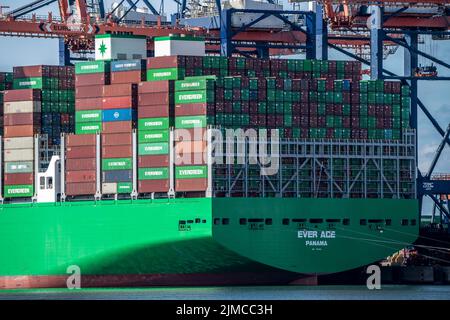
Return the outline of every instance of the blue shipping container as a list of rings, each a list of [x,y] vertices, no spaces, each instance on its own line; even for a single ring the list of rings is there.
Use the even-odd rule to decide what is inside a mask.
[[[103,110],[102,113],[102,119],[104,122],[121,121],[130,121],[134,119],[134,114],[135,114],[134,110],[133,110],[129,108],[126,108],[122,109],[113,109]]]
[[[132,170],[114,170],[110,171],[103,171],[102,174],[102,180],[104,183],[121,182],[132,182]]]
[[[111,72],[130,71],[143,71],[146,65],[144,60],[136,59],[134,60],[124,60],[112,61],[111,64]]]

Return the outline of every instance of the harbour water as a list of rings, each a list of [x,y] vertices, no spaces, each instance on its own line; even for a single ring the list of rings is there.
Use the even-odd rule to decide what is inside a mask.
[[[386,285],[377,290],[370,290],[363,286],[281,286],[217,287],[168,287],[146,288],[128,288],[78,289],[32,289],[0,290],[0,300],[73,300],[194,300],[450,300],[450,286],[442,285],[438,286],[428,285]]]

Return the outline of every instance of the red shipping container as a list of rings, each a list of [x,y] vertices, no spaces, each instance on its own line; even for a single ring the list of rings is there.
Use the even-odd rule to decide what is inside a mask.
[[[96,171],[94,170],[90,171],[84,170],[80,171],[66,171],[66,176],[65,178],[67,183],[92,182],[96,182]]]
[[[4,117],[4,125],[6,126],[27,125],[34,125],[38,124],[39,125],[41,121],[40,114],[40,113],[15,113],[11,114],[5,114]]]
[[[139,94],[151,93],[164,92],[169,92],[173,91],[174,83],[174,81],[170,80],[165,80],[163,81],[156,81],[142,82],[138,84],[138,90]]]
[[[101,85],[93,85],[89,86],[85,86],[77,87],[75,89],[75,96],[77,99],[82,98],[91,98],[102,97],[103,95],[103,86]]]
[[[76,159],[91,158],[95,158],[96,156],[96,146],[71,146],[66,148],[66,155],[67,159]]]
[[[179,192],[200,191],[206,191],[208,183],[208,179],[200,179],[196,178],[198,179],[176,179],[175,182],[175,190]]]
[[[188,129],[175,129],[174,132],[174,140],[177,141],[193,141],[206,140],[206,135],[207,133],[206,128],[192,128]]]
[[[137,110],[138,114],[138,118],[143,118],[164,117],[169,117],[170,115],[169,105],[156,105],[152,106],[139,106]]]
[[[138,105],[141,106],[162,105],[173,104],[173,94],[172,94],[168,92],[158,92],[154,93],[140,93],[138,96]]]
[[[132,134],[130,133],[114,133],[112,134],[102,134],[102,146],[107,146],[126,145],[131,145],[132,143]]]
[[[170,155],[144,155],[138,157],[138,167],[141,168],[162,167],[170,166],[169,165]]]
[[[88,158],[84,159],[66,159],[65,167],[67,172],[70,171],[85,171],[83,170],[91,171],[95,171],[96,169],[96,159],[94,158]]]
[[[132,157],[132,145],[120,145],[118,146],[106,146],[102,147],[102,158],[128,158]]]
[[[18,90],[10,90],[4,91],[4,102],[29,101],[40,101],[41,99],[41,90],[35,89],[20,89]]]
[[[40,132],[40,126],[34,125],[16,125],[12,126],[4,126],[4,136],[5,138],[10,137],[27,137],[32,136]]]
[[[207,110],[214,110],[214,104],[207,105],[209,104],[207,103],[195,103],[191,104],[185,104],[175,105],[175,116],[180,116],[201,115],[205,115],[207,114]],[[244,109],[242,112],[245,113]],[[241,106],[242,108],[242,103]]]
[[[104,97],[102,100],[102,109],[115,109],[130,108],[134,108],[136,105],[136,101],[135,97],[131,96],[122,96],[120,97]]]
[[[113,97],[128,96],[132,96],[137,94],[137,85],[133,84],[110,84],[112,85],[108,85],[102,86],[102,96],[105,97]]]
[[[174,158],[175,165],[181,165],[179,166],[186,165],[203,165],[207,164],[206,153],[198,152],[196,153],[190,153],[180,154],[176,153],[175,156],[175,160]]]
[[[49,77],[54,75],[56,69],[56,76],[54,77],[58,77],[58,66],[40,65],[36,65],[34,66],[23,66],[13,67],[13,75],[15,79],[19,78],[36,77]]]
[[[144,71],[134,70],[136,71],[130,71],[112,72],[111,75],[111,84],[119,84],[138,83],[146,80],[146,72]]]
[[[114,121],[110,122],[103,122],[102,125],[102,132],[103,134],[114,133],[130,133],[132,130],[132,122],[130,121]]]
[[[5,173],[4,176],[4,184],[7,185],[30,185],[34,183],[34,174],[32,173]]]
[[[110,74],[108,73],[92,73],[90,74],[79,74],[75,76],[75,86],[78,87],[84,86],[99,85],[105,85],[110,84]]]
[[[66,135],[66,144],[68,147],[83,146],[95,146],[96,144],[96,135],[94,134],[85,134],[81,135],[69,134],[70,135]]]
[[[138,183],[138,192],[141,193],[163,192],[167,192],[169,189],[169,181],[168,179],[165,179],[161,180],[139,180]]]
[[[98,98],[92,98],[76,99],[75,104],[75,108],[77,111],[90,110],[97,110],[102,109],[102,103],[103,99],[100,97]]]
[[[163,56],[159,57],[155,57],[147,58],[147,69],[151,69],[170,68],[174,68],[183,67],[184,65],[183,61],[185,57],[183,56]]]
[[[85,195],[94,195],[96,192],[96,183],[94,182],[88,182],[84,183],[66,183],[65,190],[66,195],[70,196]]]

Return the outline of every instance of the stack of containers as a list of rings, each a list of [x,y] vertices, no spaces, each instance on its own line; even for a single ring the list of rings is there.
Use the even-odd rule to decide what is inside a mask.
[[[171,123],[170,119],[173,118],[173,89],[174,85],[173,81],[167,80],[160,81],[140,82],[138,92],[138,193],[168,192],[170,187],[169,183],[170,165],[170,136],[169,127]]]
[[[65,174],[65,194],[68,196],[93,196],[96,192],[96,134],[88,134],[78,135],[70,134],[66,136],[66,151]]]
[[[0,91],[11,90],[13,85],[13,73],[9,72],[0,72]]]
[[[90,134],[97,133],[102,131],[102,120],[103,88],[104,85],[110,84],[110,61],[90,61],[77,63],[75,67],[75,83],[76,87],[75,96],[75,134]]]
[[[146,80],[146,60],[137,59],[135,60],[119,60],[111,62],[111,84],[117,84],[138,83]]]
[[[102,194],[132,193],[132,182],[133,164],[132,159],[133,155],[132,144],[132,130],[135,126],[137,99],[137,85],[130,83],[106,85],[102,87],[102,155]]]
[[[190,77],[175,82],[175,186],[175,191],[179,192],[206,191],[208,182],[206,160],[207,162],[207,141],[206,132],[207,124],[214,124],[215,106],[215,82],[214,77]]]
[[[13,89],[41,89],[41,133],[48,135],[49,145],[60,145],[60,136],[62,132],[69,132],[73,131],[74,120],[73,116],[74,110],[74,68],[70,66],[61,66],[38,65],[34,66],[13,67],[14,80]]]
[[[34,134],[40,133],[40,126],[41,96],[40,90],[28,89],[10,90],[4,92],[4,153],[4,197],[28,197],[33,196],[34,192]]]

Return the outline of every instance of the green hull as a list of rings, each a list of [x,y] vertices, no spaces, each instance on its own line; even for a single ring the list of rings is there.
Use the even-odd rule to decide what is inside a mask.
[[[72,265],[80,266],[81,274],[89,276],[108,275],[166,275],[172,277],[179,275],[215,275],[230,280],[235,275],[279,273],[290,279],[293,274],[330,273],[351,269],[379,260],[413,242],[418,234],[418,225],[412,226],[410,221],[417,218],[417,201],[407,200],[321,199],[198,198],[192,199],[83,202],[73,202],[50,204],[17,204],[3,205],[0,210],[0,277],[37,276],[58,276],[67,275],[67,268]],[[330,231],[335,231],[335,237],[327,240],[327,246],[305,246],[305,239],[298,238],[298,231],[303,229]],[[324,223],[300,226],[295,221],[285,225],[283,219],[307,219],[322,218]],[[391,226],[383,226],[384,233],[379,231],[376,226],[384,223],[371,223],[371,219],[391,219]],[[330,226],[326,219],[341,219],[341,223]],[[361,227],[359,219],[368,219],[367,225]],[[409,219],[408,226],[401,226],[402,219]],[[350,219],[349,225],[342,225],[343,219]],[[261,224],[250,219],[263,219]]]

